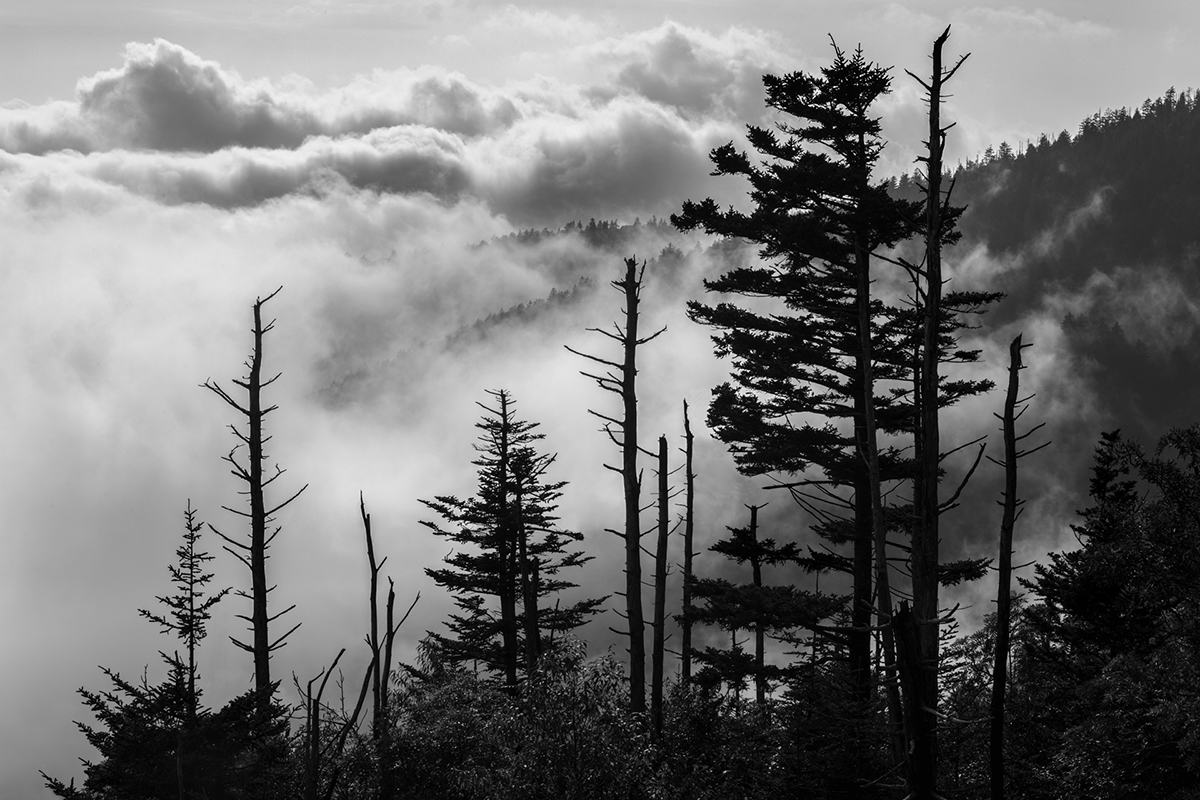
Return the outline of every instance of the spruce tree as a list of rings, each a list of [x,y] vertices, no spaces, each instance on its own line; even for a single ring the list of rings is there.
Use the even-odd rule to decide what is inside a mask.
[[[708,422],[731,449],[743,474],[784,473],[794,494],[818,518],[818,531],[836,543],[852,543],[853,554],[846,566],[853,576],[849,662],[859,700],[869,699],[873,550],[880,524],[879,481],[902,477],[904,470],[893,452],[878,453],[875,429],[899,432],[906,413],[891,395],[875,396],[874,383],[906,377],[903,337],[882,335],[880,327],[900,314],[871,295],[872,253],[912,235],[920,205],[891,197],[887,181],[872,182],[872,172],[883,146],[878,119],[869,114],[874,103],[891,89],[889,71],[866,60],[860,49],[849,55],[835,45],[835,60],[819,74],[764,75],[768,106],[796,122],[778,122],[779,133],[748,125],[748,139],[764,163],[757,164],[729,143],[711,152],[716,174],[746,177],[752,186],[753,211],[721,210],[712,199],[687,203],[671,221],[680,227],[759,243],[762,264],[735,269],[704,285],[709,292],[774,300],[775,304],[689,303],[691,318],[720,330],[714,339],[718,355],[733,357],[733,382],[716,387]],[[834,493],[836,486],[854,490],[850,501]]]
[[[515,691],[523,652],[526,672],[531,672],[548,638],[583,625],[603,599],[588,599],[565,606],[544,607],[541,599],[577,585],[558,575],[562,569],[581,566],[591,558],[570,547],[584,538],[581,533],[559,529],[555,512],[566,481],[547,481],[545,476],[556,456],[539,453],[534,445],[545,436],[535,431],[538,424],[516,419],[512,397],[506,390],[488,391],[495,401],[494,406],[478,403],[485,413],[476,426],[481,432],[477,450],[478,488],[475,497],[438,496],[421,502],[440,516],[443,522],[421,521],[430,531],[463,547],[445,558],[445,568],[425,570],[438,584],[453,593],[459,612],[449,617],[450,635],[430,633],[430,641],[445,660],[454,663],[476,662],[501,675],[507,687]],[[494,599],[499,609],[488,607],[489,598]]]
[[[167,680],[153,685],[145,672],[139,681],[130,681],[111,668],[101,668],[112,686],[105,691],[78,690],[97,724],[76,723],[101,758],[95,762],[84,761],[85,781],[80,788],[42,774],[48,788],[58,797],[79,800],[155,797],[266,798],[287,796],[287,713],[271,696],[272,689],[247,691],[216,712],[201,705],[196,654],[214,607],[230,590],[225,589],[206,597],[204,588],[213,578],[202,566],[213,558],[197,548],[202,526],[188,501],[183,542],[176,552],[179,564],[168,567],[177,593],[157,598],[169,611],[159,615],[143,609],[139,613],[182,641],[188,655],[159,653],[169,669]]]
[[[169,609],[169,615],[153,613],[145,609],[139,609],[139,614],[160,626],[164,633],[174,632],[186,647],[186,663],[177,652],[169,657],[163,654],[174,673],[178,673],[186,683],[186,697],[193,719],[198,711],[200,693],[196,686],[198,674],[196,654],[199,643],[207,636],[207,623],[211,616],[211,609],[232,590],[225,588],[210,596],[205,596],[205,587],[214,575],[204,572],[204,565],[215,558],[197,547],[203,523],[198,521],[189,499],[184,513],[185,527],[182,544],[176,550],[178,564],[169,566],[171,581],[179,589],[175,595],[155,598]]]

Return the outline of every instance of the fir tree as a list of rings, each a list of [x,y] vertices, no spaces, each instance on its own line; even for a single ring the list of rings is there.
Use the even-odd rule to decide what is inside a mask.
[[[140,614],[183,641],[188,656],[160,654],[170,669],[166,681],[152,685],[145,672],[139,682],[127,680],[110,668],[101,668],[113,688],[97,692],[82,688],[78,691],[98,724],[76,724],[101,757],[97,762],[84,762],[86,779],[80,788],[42,774],[48,788],[58,797],[80,800],[115,800],[129,798],[265,798],[286,796],[288,788],[287,758],[287,712],[273,700],[274,686],[246,692],[215,712],[201,705],[196,655],[213,608],[230,590],[226,588],[207,598],[204,589],[213,577],[202,568],[212,557],[198,549],[201,526],[189,501],[185,515],[184,541],[177,550],[178,564],[168,567],[178,593],[158,599],[170,612],[161,615],[140,609]]]
[[[446,557],[447,568],[425,570],[430,577],[454,594],[460,613],[450,616],[450,635],[430,633],[432,644],[448,662],[477,662],[502,675],[507,686],[515,689],[522,651],[527,672],[532,672],[546,639],[581,626],[603,599],[585,600],[566,606],[542,607],[541,599],[577,585],[558,575],[565,568],[581,566],[591,558],[568,548],[583,539],[581,533],[558,529],[555,513],[565,482],[546,481],[545,475],[556,456],[538,453],[534,445],[545,436],[536,432],[537,424],[516,419],[511,396],[506,390],[489,391],[496,405],[479,404],[486,412],[476,426],[481,432],[477,446],[478,490],[474,497],[441,496],[421,502],[440,516],[444,522],[421,522],[437,535],[465,547]],[[500,608],[488,608],[488,598],[494,598]]]
[[[177,653],[170,657],[163,655],[174,671],[179,671],[186,681],[186,695],[194,717],[199,706],[199,692],[196,686],[198,674],[196,654],[199,643],[207,636],[207,623],[211,616],[211,609],[232,590],[226,587],[210,597],[205,596],[205,587],[214,575],[203,571],[204,565],[215,557],[198,550],[197,546],[204,523],[198,521],[189,498],[185,512],[185,530],[182,543],[176,550],[178,564],[168,566],[172,582],[178,589],[178,593],[169,597],[156,597],[158,601],[169,609],[169,615],[156,614],[146,609],[139,609],[140,615],[161,626],[163,633],[175,633],[186,648],[186,663]]]

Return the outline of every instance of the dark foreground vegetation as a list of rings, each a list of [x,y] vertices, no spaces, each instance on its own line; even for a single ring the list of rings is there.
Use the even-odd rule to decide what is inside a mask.
[[[370,576],[366,674],[341,685],[338,653],[309,679],[294,679],[295,706],[286,705],[270,656],[298,626],[275,623],[291,610],[270,607],[266,563],[278,512],[302,494],[273,485],[283,471],[264,471],[270,371],[264,372],[267,297],[254,303],[254,346],[234,390],[205,383],[237,416],[228,464],[243,486],[245,535],[209,530],[251,573],[243,589],[255,686],[219,709],[204,704],[196,653],[224,591],[211,591],[199,517],[189,504],[172,579],[176,592],[142,614],[176,639],[162,684],[106,672],[108,689],[80,691],[96,722],[79,727],[98,752],[81,787],[46,777],[55,795],[68,798],[1032,798],[1187,798],[1200,796],[1200,427],[1176,428],[1147,450],[1115,430],[1100,435],[1075,531],[1079,544],[1018,578],[1010,556],[1020,527],[1019,466],[1047,442],[1020,378],[1027,344],[1018,335],[996,373],[1005,395],[995,406],[1004,444],[990,455],[1004,475],[1000,514],[970,523],[994,530],[994,547],[972,559],[948,560],[940,547],[953,532],[939,517],[959,503],[985,453],[970,442],[942,442],[940,411],[994,387],[954,373],[981,355],[958,344],[967,326],[1022,285],[944,287],[941,254],[965,236],[998,252],[1017,252],[1039,221],[1087,205],[1099,180],[1113,195],[1108,214],[1128,203],[1153,217],[1156,264],[1196,257],[1175,244],[1171,215],[1138,198],[1144,169],[1096,178],[1133,143],[1154,159],[1198,144],[1200,110],[1188,92],[1089,119],[1079,133],[1014,151],[1006,145],[953,173],[942,164],[941,92],[963,61],[942,62],[943,33],[926,78],[930,130],[920,172],[896,182],[871,178],[883,144],[871,104],[890,89],[891,75],[858,53],[840,51],[819,75],[766,76],[767,100],[783,121],[777,130],[749,128],[754,158],[727,145],[712,152],[717,175],[740,175],[752,186],[750,214],[688,201],[672,224],[751,243],[761,257],[704,283],[714,303],[691,302],[689,316],[712,329],[717,353],[730,358],[731,381],[715,388],[707,420],[745,475],[764,477],[808,514],[819,548],[760,531],[757,506],[711,550],[731,563],[719,576],[694,573],[693,436],[684,403],[685,469],[673,475],[665,440],[638,439],[638,357],[659,334],[642,323],[640,301],[656,275],[631,258],[613,281],[615,325],[596,331],[595,350],[576,354],[600,390],[593,412],[614,448],[608,469],[621,477],[626,514],[612,525],[624,556],[625,577],[598,597],[566,601],[588,556],[579,533],[561,528],[555,509],[565,490],[535,423],[521,419],[507,390],[482,397],[474,491],[426,499],[428,532],[452,543],[451,556],[427,574],[457,605],[443,632],[425,636],[417,663],[400,663],[393,646],[407,616],[390,579],[384,594],[366,503],[360,506]],[[996,609],[979,631],[961,635],[942,591],[993,572],[999,576]],[[611,598],[624,615],[628,658],[588,656],[582,626]],[[1066,344],[1082,352],[1108,341],[1101,359],[1142,347],[1117,326],[1071,318]],[[1070,265],[1106,257],[1095,241],[1071,240],[1056,252],[1064,285],[1087,279]],[[684,537],[683,604],[666,606],[667,543],[669,536]],[[505,325],[569,304],[583,285],[486,322]],[[565,232],[620,243],[623,227],[592,224]],[[700,628],[720,631],[728,647],[691,647]],[[667,630],[681,633],[678,671],[668,668]],[[884,292],[881,270],[903,275],[904,292]],[[1029,255],[1039,281],[1051,248]],[[799,570],[813,578],[802,586],[778,577]],[[685,258],[671,249],[656,264]],[[674,500],[686,510],[676,526]]]

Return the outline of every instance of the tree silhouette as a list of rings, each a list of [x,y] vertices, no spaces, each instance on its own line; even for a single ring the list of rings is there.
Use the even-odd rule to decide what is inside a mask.
[[[453,663],[477,661],[501,675],[508,689],[515,692],[522,650],[526,653],[526,673],[533,671],[544,638],[569,631],[583,624],[604,598],[584,600],[565,607],[541,608],[540,600],[576,585],[557,575],[563,569],[581,566],[591,558],[568,547],[582,540],[582,533],[559,529],[554,513],[566,482],[547,482],[544,475],[556,457],[538,453],[533,445],[545,436],[536,432],[537,424],[516,419],[511,395],[505,390],[489,391],[495,406],[479,404],[486,412],[476,426],[481,432],[477,446],[478,488],[476,496],[466,499],[448,495],[420,501],[443,519],[444,523],[421,521],[432,532],[466,548],[445,557],[447,568],[426,569],[427,574],[453,594],[460,613],[452,615],[448,624],[451,635],[430,633],[430,639],[443,658]],[[499,618],[485,603],[491,597],[499,604]],[[535,642],[523,641],[533,634]]]
[[[1013,532],[1024,503],[1017,495],[1018,460],[1048,446],[1049,441],[1031,449],[1018,449],[1022,441],[1044,426],[1040,423],[1019,436],[1016,432],[1016,422],[1028,407],[1026,403],[1033,396],[1021,398],[1019,372],[1024,368],[1020,350],[1033,345],[1023,343],[1020,334],[1010,344],[1009,378],[1003,414],[997,416],[1001,419],[1004,443],[1004,460],[991,460],[1005,469],[1005,485],[1003,493],[1003,511],[1000,534],[992,689],[991,693],[989,765],[991,793],[993,800],[1005,799],[1004,756],[1005,699],[1008,682],[1007,672],[1010,653],[1012,594],[1011,588]]]
[[[214,575],[204,572],[204,564],[213,560],[213,556],[198,550],[197,546],[204,523],[197,520],[189,498],[185,512],[185,529],[182,543],[176,550],[178,564],[168,566],[172,582],[179,589],[176,595],[155,598],[169,609],[169,615],[157,614],[145,609],[139,609],[139,614],[160,626],[164,633],[175,633],[186,648],[186,662],[176,653],[172,656],[163,655],[174,672],[180,672],[186,679],[186,697],[192,708],[192,718],[198,713],[200,695],[196,685],[198,674],[196,651],[199,644],[207,635],[207,623],[211,616],[211,609],[232,590],[225,588],[206,598],[205,587]]]
[[[228,592],[228,588],[206,598],[204,588],[213,577],[202,568],[213,557],[197,549],[201,526],[189,501],[185,515],[183,542],[176,552],[179,564],[168,566],[177,594],[156,598],[169,612],[163,615],[140,609],[139,614],[177,636],[187,649],[187,656],[159,654],[170,669],[166,681],[151,685],[145,672],[140,681],[129,681],[112,669],[101,667],[113,687],[106,691],[77,690],[99,724],[75,723],[101,757],[97,762],[84,761],[85,779],[82,788],[42,775],[48,788],[58,797],[80,800],[116,800],[120,798],[206,798],[283,797],[287,791],[287,711],[272,700],[273,686],[239,695],[216,713],[200,703],[196,654],[214,607]]]
[[[711,152],[717,175],[740,175],[751,182],[754,211],[720,210],[714,201],[688,202],[672,220],[678,227],[745,239],[759,244],[764,266],[736,268],[704,286],[710,292],[776,300],[775,307],[689,303],[691,318],[722,331],[713,337],[718,355],[732,357],[734,380],[715,389],[708,422],[730,447],[741,471],[751,475],[785,472],[798,478],[785,484],[819,522],[818,530],[838,543],[853,543],[853,555],[847,566],[854,581],[849,651],[857,698],[865,704],[870,696],[870,627],[872,611],[872,551],[883,527],[879,481],[900,476],[894,456],[882,467],[876,444],[876,427],[895,430],[902,419],[888,396],[875,397],[875,381],[901,378],[903,355],[879,330],[882,320],[897,315],[871,296],[871,259],[875,249],[899,242],[911,235],[918,205],[890,197],[887,182],[872,183],[871,172],[883,146],[878,120],[869,115],[874,102],[891,89],[887,70],[867,61],[860,50],[848,55],[834,44],[835,60],[819,74],[764,75],[768,105],[798,122],[778,123],[783,137],[763,128],[747,126],[748,139],[766,163],[757,165],[730,143]],[[834,493],[836,487],[853,487],[852,502]],[[819,478],[800,475],[814,465],[825,474]],[[852,421],[852,433],[837,428],[841,421]],[[853,516],[849,526],[840,519],[847,512]]]
[[[269,624],[293,609],[293,605],[271,616],[268,611],[268,595],[276,586],[268,585],[266,570],[269,546],[280,531],[278,525],[269,535],[267,529],[274,520],[274,515],[294,500],[307,488],[307,484],[281,503],[269,508],[265,497],[267,487],[285,473],[276,465],[274,474],[264,478],[263,465],[266,459],[264,447],[271,437],[264,435],[263,424],[266,415],[278,408],[274,405],[263,407],[261,391],[276,381],[281,374],[262,380],[263,337],[274,328],[274,320],[263,325],[261,312],[264,305],[281,291],[281,286],[265,298],[257,298],[253,306],[253,349],[245,364],[249,374],[232,382],[246,391],[246,406],[242,404],[211,379],[202,384],[246,418],[245,430],[231,424],[230,429],[239,442],[223,459],[230,464],[232,474],[246,485],[244,492],[251,508],[249,512],[222,506],[225,510],[250,520],[248,543],[231,538],[210,525],[211,529],[226,542],[225,549],[241,561],[251,572],[251,591],[238,590],[237,594],[252,601],[251,616],[238,615],[249,623],[253,638],[249,644],[230,637],[234,644],[253,655],[256,689],[265,704],[271,688],[270,654],[286,644],[286,639],[299,627],[299,623],[273,640],[268,632]],[[237,454],[243,446],[247,450],[244,461]]]
[[[640,312],[639,307],[645,264],[639,269],[635,258],[626,258],[624,278],[610,283],[625,297],[624,326],[613,323],[614,330],[590,329],[619,343],[622,350],[621,362],[616,362],[567,348],[571,352],[609,369],[605,374],[581,373],[596,381],[600,387],[621,397],[624,415],[619,419],[589,410],[604,423],[604,431],[621,450],[622,459],[620,468],[605,464],[607,468],[621,475],[624,489],[625,521],[623,532],[611,530],[623,539],[625,547],[625,599],[629,644],[630,707],[634,713],[645,712],[645,626],[641,594],[642,590],[640,502],[641,474],[637,465],[638,452],[637,371],[637,349],[660,335],[665,327],[646,337],[639,337]]]

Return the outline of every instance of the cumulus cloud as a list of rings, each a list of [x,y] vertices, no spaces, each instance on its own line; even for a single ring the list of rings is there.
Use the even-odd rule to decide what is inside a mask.
[[[300,78],[287,81],[245,80],[234,71],[160,38],[149,44],[133,43],[126,46],[124,65],[79,81],[76,102],[0,110],[0,147],[9,152],[43,153],[58,150],[101,151],[117,149],[212,152],[228,147],[296,149],[309,137],[364,134],[381,127],[419,125],[469,137],[504,128],[520,116],[512,100],[474,84],[457,74],[430,68],[372,73],[331,91],[318,92]]]
[[[672,22],[666,22],[657,28],[631,36],[606,39],[583,52],[610,73],[613,88],[598,87],[597,92],[625,91],[634,93],[690,116],[731,115],[740,121],[755,121],[764,114],[762,74],[794,68],[771,36],[761,31],[732,28],[719,36]]]
[[[320,192],[332,184],[402,194],[427,194],[449,204],[473,196],[519,224],[561,224],[576,215],[669,214],[705,180],[709,149],[740,134],[732,121],[692,120],[650,88],[643,93],[596,92],[543,79],[499,89],[483,87],[453,73],[428,69],[366,75],[337,90],[318,92],[299,77],[277,83],[250,80],[167,41],[127,46],[125,65],[80,82],[78,102],[0,110],[0,133],[5,169],[18,175],[86,176],[165,203],[203,203],[224,207],[247,207],[298,192]],[[733,76],[716,73],[705,80],[716,84]],[[684,34],[673,28],[663,34],[675,42]]]

